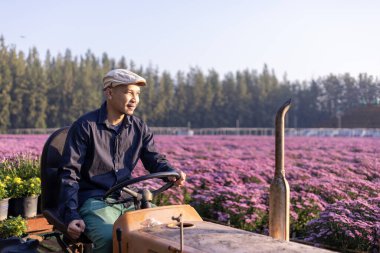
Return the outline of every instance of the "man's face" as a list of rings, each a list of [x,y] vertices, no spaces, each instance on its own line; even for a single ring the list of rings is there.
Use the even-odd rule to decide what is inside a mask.
[[[137,85],[129,84],[131,85],[121,85],[111,88],[107,91],[107,102],[111,109],[116,112],[121,114],[125,114],[132,115],[138,104],[139,103],[140,87]]]

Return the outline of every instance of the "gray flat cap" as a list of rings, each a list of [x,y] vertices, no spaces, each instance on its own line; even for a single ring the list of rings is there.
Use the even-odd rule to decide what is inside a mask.
[[[109,87],[114,87],[120,85],[125,85],[132,84],[141,86],[145,86],[146,84],[146,80],[142,77],[138,75],[137,74],[125,69],[115,69],[110,71],[104,76],[103,81],[104,89],[105,89]]]

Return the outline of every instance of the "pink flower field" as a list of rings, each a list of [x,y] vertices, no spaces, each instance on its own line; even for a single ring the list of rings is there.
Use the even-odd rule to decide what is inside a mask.
[[[285,170],[291,193],[291,222],[292,236],[316,243],[332,245],[344,249],[366,250],[374,245],[380,236],[380,168],[379,163],[380,139],[374,138],[293,137],[287,137],[285,147]],[[262,233],[267,233],[268,219],[269,186],[274,174],[274,137],[250,136],[156,136],[156,143],[160,151],[166,154],[172,165],[186,172],[188,176],[187,184],[181,193],[176,189],[172,189],[157,201],[163,204],[184,202],[192,204],[202,216],[231,224],[237,227]],[[48,135],[0,135],[0,158],[10,157],[20,153],[30,153],[38,156]],[[145,174],[140,163],[134,173],[135,176]]]

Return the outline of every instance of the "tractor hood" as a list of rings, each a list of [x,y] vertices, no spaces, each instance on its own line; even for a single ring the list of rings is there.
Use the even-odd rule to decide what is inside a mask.
[[[301,253],[326,252],[330,251],[298,243],[278,240],[271,237],[262,235],[209,222],[204,222],[197,213],[191,206],[185,205],[177,205],[146,209],[126,213],[119,218],[114,225],[114,252],[133,253],[131,252],[140,253],[146,252],[153,253],[166,253],[181,252],[181,229],[178,221],[173,221],[172,217],[177,217],[181,214],[183,227],[183,239],[182,252],[191,253],[199,252],[216,253],[228,253],[233,252],[237,253],[268,252],[297,252]]]

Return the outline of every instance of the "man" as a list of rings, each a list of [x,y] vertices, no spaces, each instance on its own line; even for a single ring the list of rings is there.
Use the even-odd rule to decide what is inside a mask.
[[[130,178],[131,173],[139,159],[150,173],[169,171],[175,171],[164,156],[156,150],[152,134],[147,125],[133,114],[139,102],[140,87],[146,85],[146,80],[133,72],[123,69],[115,69],[107,73],[103,79],[104,93],[106,100],[99,109],[85,114],[72,124],[68,133],[63,154],[63,163],[59,171],[61,181],[60,194],[60,211],[67,226],[67,231],[75,240],[83,232],[94,242],[94,252],[112,252],[112,229],[114,221],[128,209],[121,205],[108,206],[101,198],[107,190],[120,181]],[[186,175],[179,170],[180,178],[174,183],[178,186],[184,186]],[[175,178],[169,178],[170,181],[175,181]]]

